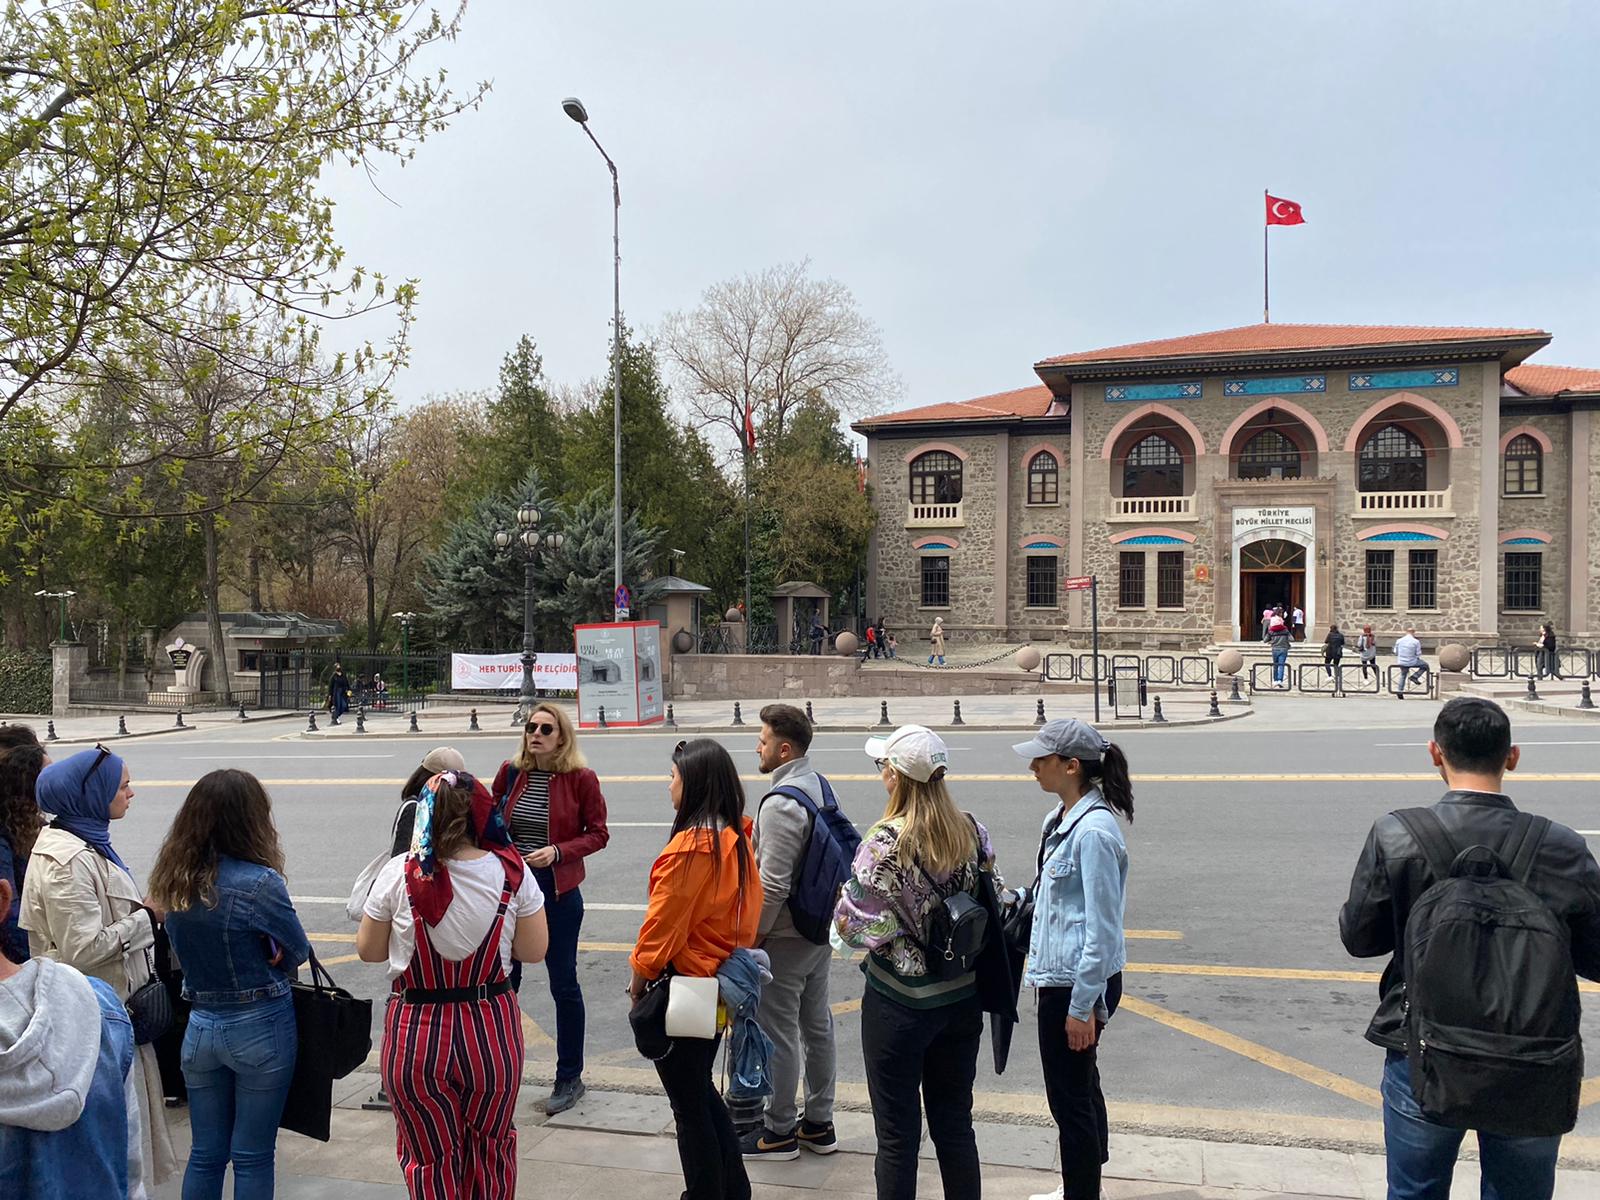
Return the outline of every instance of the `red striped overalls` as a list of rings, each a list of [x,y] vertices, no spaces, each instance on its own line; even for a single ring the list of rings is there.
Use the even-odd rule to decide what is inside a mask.
[[[381,1074],[396,1119],[398,1155],[411,1200],[512,1200],[516,1178],[516,1135],[512,1117],[523,1070],[525,1050],[515,992],[482,999],[439,1003],[404,1003],[398,995],[402,988],[439,989],[481,986],[505,979],[500,949],[503,924],[512,893],[509,879],[503,888],[495,918],[487,936],[471,956],[460,962],[445,961],[431,945],[424,921],[412,910],[417,944],[410,964],[397,981],[386,1012]]]

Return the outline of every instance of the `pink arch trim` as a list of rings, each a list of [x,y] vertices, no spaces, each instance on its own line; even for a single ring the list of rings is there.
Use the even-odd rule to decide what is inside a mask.
[[[1530,528],[1520,528],[1502,532],[1499,539],[1501,544],[1505,544],[1513,540],[1532,538],[1544,544],[1550,544],[1553,540],[1552,535],[1547,531]]]
[[[946,442],[931,442],[921,444],[906,453],[903,460],[908,464],[920,455],[932,451],[945,451],[951,453],[964,463],[970,458],[970,452],[956,445]]]
[[[1065,471],[1067,460],[1065,453],[1059,446],[1049,443],[1037,443],[1027,448],[1022,455],[1020,460],[1023,472],[1026,472],[1033,458],[1041,451],[1050,453],[1057,461],[1059,470]]]
[[[1173,537],[1189,544],[1194,543],[1196,539],[1193,533],[1176,529],[1163,527],[1143,527],[1117,533],[1110,538],[1110,544],[1116,545],[1138,537],[1159,536]]]
[[[1153,415],[1159,415],[1170,419],[1186,432],[1192,441],[1197,457],[1207,453],[1204,438],[1197,426],[1187,417],[1180,412],[1166,405],[1151,403],[1142,406],[1124,416],[1107,434],[1101,452],[1102,460],[1111,461],[1114,446],[1123,433],[1140,420]]]
[[[1316,450],[1320,453],[1327,453],[1330,447],[1326,433],[1320,422],[1305,408],[1291,401],[1280,398],[1267,398],[1240,413],[1228,427],[1219,442],[1222,453],[1232,453],[1233,440],[1250,420],[1270,408],[1280,409],[1291,414],[1309,429],[1313,437]]]
[[[1513,428],[1502,435],[1499,444],[1499,452],[1503,455],[1506,451],[1509,444],[1514,438],[1520,435],[1526,435],[1530,437],[1540,446],[1543,453],[1548,454],[1553,453],[1554,448],[1552,439],[1546,434],[1530,425],[1524,424]]]
[[[1448,531],[1440,527],[1429,525],[1403,522],[1381,524],[1365,529],[1357,534],[1357,541],[1365,541],[1382,534],[1397,533],[1419,533],[1443,540],[1447,540],[1449,536]]]
[[[920,550],[933,543],[948,547],[953,550],[959,549],[960,542],[954,537],[946,535],[936,535],[922,538],[913,543],[913,548]]]
[[[1427,414],[1439,425],[1445,434],[1447,446],[1452,449],[1462,448],[1464,443],[1460,429],[1454,418],[1437,403],[1415,393],[1401,391],[1390,395],[1376,402],[1355,421],[1344,443],[1343,449],[1347,452],[1356,452],[1359,448],[1362,435],[1368,426],[1388,409],[1403,404],[1409,405]]]

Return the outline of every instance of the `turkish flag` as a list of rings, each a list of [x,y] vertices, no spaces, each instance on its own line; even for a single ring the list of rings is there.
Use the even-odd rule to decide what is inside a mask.
[[[755,453],[757,441],[755,425],[753,419],[753,411],[751,403],[747,400],[744,412],[744,437],[747,450],[751,454]]]
[[[1275,197],[1269,193],[1265,197],[1267,225],[1297,225],[1305,222],[1301,206],[1297,202]]]

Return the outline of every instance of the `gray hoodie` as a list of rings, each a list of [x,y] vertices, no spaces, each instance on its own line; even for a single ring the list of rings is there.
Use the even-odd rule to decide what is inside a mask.
[[[774,795],[769,791],[757,805],[753,848],[764,892],[764,899],[757,936],[758,943],[769,936],[799,937],[787,904],[792,881],[804,856],[812,818],[800,803],[785,795]],[[776,768],[771,774],[772,786],[792,786],[802,791],[820,806],[822,799],[821,784],[807,756],[800,756]]]

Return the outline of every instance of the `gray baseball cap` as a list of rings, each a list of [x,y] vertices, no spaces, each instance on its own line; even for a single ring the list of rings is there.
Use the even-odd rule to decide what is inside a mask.
[[[1092,725],[1077,719],[1058,719],[1049,722],[1040,728],[1032,740],[1013,746],[1014,752],[1027,761],[1046,756],[1053,755],[1084,760],[1099,760],[1111,744]]]

